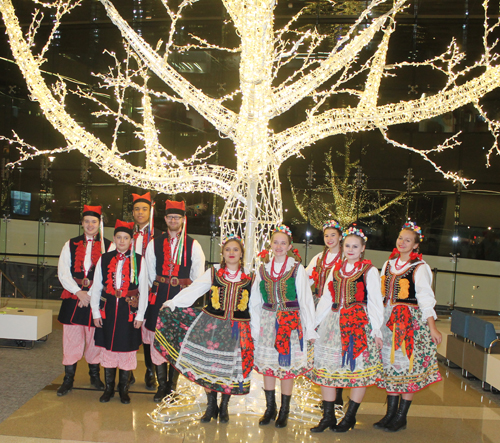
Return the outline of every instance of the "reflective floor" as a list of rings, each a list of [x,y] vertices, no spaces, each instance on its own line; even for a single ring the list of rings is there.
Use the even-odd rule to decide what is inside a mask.
[[[196,420],[180,424],[161,427],[155,425],[148,416],[156,406],[153,400],[153,393],[145,389],[143,380],[144,372],[143,357],[139,354],[139,364],[135,374],[137,381],[131,390],[131,405],[122,405],[117,396],[105,405],[98,402],[99,392],[91,390],[85,364],[79,364],[74,391],[63,397],[57,397],[56,390],[62,381],[62,374],[53,382],[0,424],[0,442],[24,443],[73,442],[110,442],[123,443],[139,441],[144,443],[161,441],[170,443],[185,442],[330,442],[334,441],[357,442],[394,442],[398,441],[426,443],[441,442],[500,442],[500,413],[499,400],[472,387],[469,381],[461,377],[458,371],[451,371],[445,366],[440,366],[444,380],[416,394],[409,414],[408,429],[395,434],[391,434],[373,429],[372,425],[384,414],[385,393],[377,388],[369,388],[359,412],[355,429],[345,434],[336,434],[330,431],[319,434],[310,434],[308,424],[290,421],[287,428],[277,430],[273,425],[259,428],[257,416],[231,414],[229,424],[208,423],[203,425]],[[349,397],[346,391],[344,397]]]

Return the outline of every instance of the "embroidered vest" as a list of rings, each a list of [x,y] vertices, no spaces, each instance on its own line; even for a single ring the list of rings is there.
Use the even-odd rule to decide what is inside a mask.
[[[283,275],[279,281],[273,281],[267,272],[264,265],[261,265],[259,270],[261,278],[260,289],[264,302],[263,309],[274,311],[295,311],[299,310],[299,306],[296,293],[295,280],[300,263],[295,263],[295,265]]]
[[[323,291],[325,283],[335,263],[334,263],[329,267],[323,267],[324,260],[328,253],[328,250],[326,249],[321,256],[317,258],[316,266],[315,266],[314,270],[318,275],[318,282],[313,285],[312,291],[314,296],[318,298],[321,298]]]
[[[367,305],[367,295],[366,282],[365,280],[366,274],[373,265],[369,264],[364,264],[359,271],[351,276],[342,276],[339,270],[333,272],[333,280],[330,282],[329,287],[332,294],[332,310],[336,312],[341,308],[341,301],[343,301],[343,307],[347,309],[354,305]]]
[[[242,280],[238,282],[232,282],[222,277],[218,277],[216,269],[212,267],[212,286],[209,295],[209,304],[201,310],[214,317],[226,320],[228,317],[232,320],[243,321],[250,321],[249,307],[249,303],[251,287],[255,276],[252,274],[250,279]]]
[[[112,259],[118,254],[117,250],[102,254],[101,261],[102,282],[103,288],[103,294],[114,296],[106,293],[107,286],[108,272],[109,267]],[[134,281],[130,281],[128,289],[128,294],[132,291],[136,292],[138,289],[138,284],[134,283]],[[137,272],[137,276],[139,275],[141,268],[141,255],[136,253]],[[126,259],[124,259],[130,263],[130,252],[127,252]],[[137,306],[131,306],[130,307],[133,312],[137,312]],[[101,296],[101,302],[103,301]],[[130,275],[127,277],[130,278]],[[127,294],[124,296],[127,297]],[[123,275],[122,280],[123,282]]]
[[[85,277],[83,267],[83,263],[85,259],[86,244],[86,237],[84,233],[83,235],[70,239],[69,244],[71,260],[71,273],[73,278],[82,279]],[[83,255],[81,265],[77,266],[82,269],[76,269],[77,262],[76,264],[77,259],[76,255],[78,246],[83,245]],[[88,270],[87,277],[89,280],[93,280],[94,272],[97,261],[96,259],[94,265]],[[105,246],[105,250],[107,251],[112,243],[108,240],[104,238]],[[100,246],[100,241],[99,243],[99,255],[97,258],[101,257]],[[93,243],[96,244],[97,242]]]
[[[384,297],[384,303],[385,307],[390,301],[390,305],[401,304],[418,305],[416,294],[414,278],[415,272],[418,268],[420,266],[424,264],[421,260],[412,264],[403,274],[395,274],[391,272],[391,267],[388,262],[386,267],[385,272],[381,279],[381,291]]]
[[[187,235],[185,244],[186,252],[186,262],[184,266],[184,249],[182,252],[182,259],[177,277],[184,279],[190,277],[190,273],[192,262],[192,248],[194,239]],[[165,233],[160,236],[153,239],[154,243],[156,259],[156,274],[162,276],[168,277],[168,275],[164,275],[162,270],[165,257],[164,250],[164,242],[165,238],[168,238],[168,233]]]

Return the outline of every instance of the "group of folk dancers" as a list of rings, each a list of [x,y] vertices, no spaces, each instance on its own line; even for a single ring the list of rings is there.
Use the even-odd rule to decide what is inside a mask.
[[[114,240],[116,250],[99,255],[96,245],[101,237],[86,230],[87,212],[83,213],[84,238],[71,239],[63,249],[58,270],[61,278],[61,259],[76,284],[69,289],[61,279],[64,289],[60,320],[64,325],[63,351],[66,374],[57,395],[64,395],[71,390],[77,361],[85,355],[93,385],[105,390],[99,401],[106,402],[114,395],[116,368],[120,370],[118,389],[122,403],[129,403],[128,388],[137,364],[136,353],[141,341],[145,344],[146,386],[155,387],[155,365],[158,390],[153,399],[159,401],[176,389],[178,373],[206,389],[207,408],[200,421],[205,423],[218,418],[221,423],[229,422],[228,406],[231,395],[244,395],[250,392],[250,375],[253,369],[263,375],[266,407],[258,425],[268,425],[272,420],[279,429],[287,425],[295,378],[302,375],[321,387],[323,417],[311,432],[322,432],[329,428],[336,432],[345,432],[355,427],[356,414],[368,386],[375,385],[387,391],[387,413],[374,427],[392,432],[406,428],[406,418],[414,393],[441,379],[437,364],[436,347],[442,339],[435,325],[435,298],[431,287],[432,273],[418,251],[422,238],[421,229],[411,221],[405,223],[396,242],[396,247],[382,269],[382,277],[364,254],[367,238],[361,229],[354,227],[344,229],[332,219],[323,226],[325,249],[304,268],[288,227],[279,225],[271,235],[269,248],[258,254],[262,263],[254,274],[243,267],[244,245],[240,238],[233,235],[223,239],[220,263],[204,272],[204,257],[200,245],[185,234],[185,209],[183,203],[167,201],[165,215],[168,231],[154,235],[151,225],[145,235],[138,235],[133,223],[116,222]],[[335,405],[343,388],[351,388],[349,402],[343,419],[337,424]],[[87,307],[94,322],[76,323],[76,312]],[[193,304],[208,292],[208,303],[202,310],[192,309]],[[281,382],[281,403],[278,411],[275,393],[276,378]],[[134,205],[146,201],[151,208],[151,198],[134,196]],[[105,368],[105,386],[99,379],[99,364]],[[87,245],[86,255],[77,252],[81,242]],[[113,248],[105,241],[101,250]],[[74,329],[83,328],[80,334],[69,333]],[[220,404],[216,401],[218,391],[222,394]],[[65,336],[75,337],[71,343]]]

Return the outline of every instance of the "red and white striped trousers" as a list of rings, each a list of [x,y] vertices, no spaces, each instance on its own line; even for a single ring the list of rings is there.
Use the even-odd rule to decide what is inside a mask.
[[[95,346],[94,336],[95,328],[86,326],[76,325],[67,325],[63,324],[63,365],[67,366],[75,364],[85,356],[85,360],[90,364],[99,364],[100,360],[101,349]]]

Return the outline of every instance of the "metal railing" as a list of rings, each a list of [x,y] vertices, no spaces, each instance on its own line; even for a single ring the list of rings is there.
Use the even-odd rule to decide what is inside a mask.
[[[2,289],[4,280],[5,280],[13,286],[14,290],[14,298],[17,298],[18,293],[19,294],[24,298],[28,298],[17,286],[1,269],[0,271],[0,294],[2,293]]]

